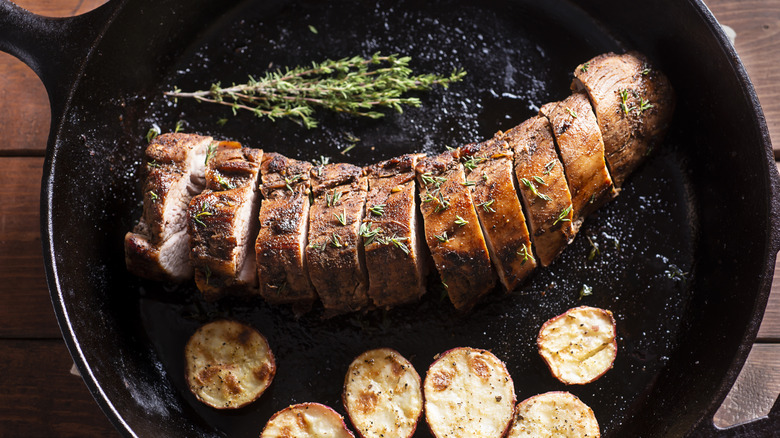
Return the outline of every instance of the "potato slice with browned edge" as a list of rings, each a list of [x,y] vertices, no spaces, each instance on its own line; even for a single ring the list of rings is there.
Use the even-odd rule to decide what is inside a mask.
[[[215,409],[233,409],[242,407],[256,400],[270,385],[276,372],[275,359],[266,339],[254,328],[233,320],[219,320],[201,326],[192,336],[185,347],[186,375],[190,389],[199,400]]]
[[[531,397],[519,403],[516,408],[514,420],[506,438],[541,438],[600,438],[599,426],[592,409],[571,393],[565,392],[553,391]]]
[[[430,367],[425,378],[424,388],[426,420],[433,435],[438,438],[499,438],[504,435],[511,423],[516,399],[513,382],[504,363],[489,351],[465,347],[461,347],[444,352]]]
[[[345,380],[343,396],[343,402],[349,418],[360,436],[364,438],[378,438],[387,437],[408,438],[414,434],[422,409],[422,394],[420,377],[410,362],[393,349],[383,348],[364,352],[354,360],[349,367]]]
[[[351,431],[347,428],[341,415],[329,407],[318,403],[303,403],[290,406],[278,412],[272,416],[262,431],[260,438],[355,438]]]
[[[555,377],[565,384],[586,384],[596,380],[612,368],[617,352],[615,321],[610,311],[593,307],[581,306],[568,311],[545,322],[541,328],[537,340],[538,351]]]

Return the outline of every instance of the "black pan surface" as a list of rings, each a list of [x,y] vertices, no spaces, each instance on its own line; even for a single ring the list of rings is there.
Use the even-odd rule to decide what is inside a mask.
[[[724,75],[696,76],[708,62],[688,63],[689,45],[710,43],[678,40],[680,34],[711,36],[705,22],[676,28],[675,16],[663,22],[659,11],[614,11],[602,3],[466,1],[421,2],[382,0],[375,2],[332,1],[213,3],[135,2],[120,8],[82,71],[48,155],[44,193],[53,295],[63,329],[74,334],[70,346],[86,380],[106,412],[123,432],[143,436],[257,436],[270,415],[291,403],[324,402],[342,413],[341,388],[348,363],[368,348],[392,347],[408,357],[422,376],[435,355],[458,345],[489,349],[508,364],[520,400],[550,390],[570,390],[593,408],[605,436],[681,436],[706,423],[745,359],[765,305],[776,250],[771,223],[778,196],[764,127],[734,65],[720,65]],[[181,119],[185,131],[207,134],[309,161],[322,155],[361,166],[410,151],[435,152],[490,137],[531,117],[542,104],[567,97],[573,67],[601,52],[643,50],[668,74],[679,95],[679,107],[667,142],[632,176],[619,197],[588,219],[574,242],[551,267],[538,270],[520,291],[510,295],[492,294],[467,316],[455,313],[434,277],[421,304],[324,320],[319,309],[297,320],[288,309],[269,307],[259,300],[203,303],[193,284],[171,285],[139,280],[125,271],[121,240],[140,214],[140,185],[144,136],[153,123],[169,131]],[[412,56],[414,70],[445,73],[462,66],[469,76],[448,90],[421,94],[423,105],[373,122],[320,113],[321,128],[307,130],[287,121],[270,122],[216,107],[162,98],[162,92],[177,86],[185,90],[206,88],[213,82],[242,82],[269,69],[379,51]],[[233,317],[255,326],[267,337],[278,359],[278,372],[273,384],[258,402],[234,412],[215,411],[197,402],[187,391],[183,373],[183,344],[200,324],[221,317]],[[543,321],[581,304],[611,309],[618,321],[619,351],[614,369],[593,384],[568,388],[553,379],[535,350],[535,337]],[[629,26],[624,17],[655,17]],[[583,284],[593,287],[593,296],[579,297]],[[712,96],[705,87],[721,85],[722,94]],[[342,154],[352,138],[361,139],[351,151]],[[415,436],[431,436],[422,423]],[[672,2],[665,13],[687,6]]]

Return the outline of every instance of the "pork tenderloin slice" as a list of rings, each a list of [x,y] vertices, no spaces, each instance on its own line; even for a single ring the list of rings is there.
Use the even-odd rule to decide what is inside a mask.
[[[417,207],[415,176],[415,167],[422,154],[408,154],[369,166],[365,169],[368,179],[368,190],[366,204],[366,210],[373,208],[377,212],[377,206],[382,206],[382,215],[366,212],[362,228],[362,236],[369,281],[368,294],[374,306],[387,309],[403,304],[417,301],[426,291],[426,279],[429,255],[423,239],[421,220]],[[394,244],[390,239],[394,239],[399,245]]]
[[[514,167],[519,189],[527,215],[535,251],[542,266],[549,266],[575,235],[572,225],[572,201],[561,163],[557,154],[550,125],[547,119],[539,115],[500,135],[510,146],[514,153]]]
[[[189,259],[189,236],[187,232],[187,210],[190,200],[204,189],[204,178],[205,158],[212,138],[193,134],[168,133],[157,136],[145,150],[146,166],[148,173],[144,183],[143,212],[139,222],[132,232],[128,232],[125,237],[125,259],[128,270],[135,275],[154,280],[184,281],[192,277],[193,271]]]
[[[513,160],[514,154],[506,141],[495,138],[484,142],[466,145],[460,148],[460,156],[464,166],[467,184],[471,187],[473,201],[491,258],[501,282],[508,291],[513,291],[532,272],[536,265],[526,221],[514,183]]]
[[[554,102],[543,105],[540,111],[550,122],[563,166],[570,193],[572,198],[573,214],[572,226],[575,232],[578,231],[585,217],[617,195],[604,158],[604,145],[598,123],[586,94],[578,92],[573,94],[561,102]]]
[[[314,198],[309,217],[308,244],[306,248],[306,259],[311,280],[328,316],[364,309],[369,306],[368,289],[368,278],[363,255],[363,247],[359,232],[362,221],[367,189],[367,180],[363,173],[362,168],[348,164],[339,163],[324,165],[311,170],[312,191]]]
[[[604,142],[607,163],[615,185],[619,187],[655,146],[661,142],[671,121],[675,105],[675,94],[667,78],[658,70],[653,67],[643,55],[633,52],[620,55],[613,53],[602,54],[575,68],[572,90],[583,90],[587,92],[593,105]]]
[[[305,258],[310,204],[309,197],[311,163],[293,160],[276,153],[264,153],[261,170],[263,200],[259,214],[260,228],[255,245],[258,276],[259,293],[270,304],[293,304],[298,312],[306,311],[316,299],[317,295],[310,282]]]
[[[191,259],[195,272],[196,285],[207,300],[215,300],[227,294],[246,295],[256,293],[257,285],[254,251],[254,245],[258,230],[257,218],[261,199],[258,183],[263,152],[257,149],[243,148],[238,142],[219,142],[212,149],[208,157],[206,174],[207,190],[190,201],[188,214],[191,239]]]
[[[471,189],[467,186],[463,167],[460,163],[457,149],[437,156],[422,158],[416,167],[416,173],[421,189],[421,210],[423,218],[426,240],[435,264],[448,295],[455,308],[462,311],[469,311],[479,299],[494,287],[496,276],[492,268],[488,251],[472,199]]]

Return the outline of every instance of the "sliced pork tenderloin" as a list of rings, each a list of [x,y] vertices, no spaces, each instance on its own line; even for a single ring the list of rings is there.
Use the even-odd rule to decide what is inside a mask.
[[[643,55],[633,52],[620,55],[613,53],[602,54],[575,68],[572,90],[583,90],[587,92],[593,105],[603,139],[606,153],[606,160],[614,182],[617,187],[621,187],[625,180],[663,138],[671,120],[675,105],[675,94],[667,78],[658,70],[653,67]]]
[[[574,93],[563,101],[549,103],[543,106],[540,111],[550,122],[561,159],[572,200],[572,226],[575,233],[578,231],[585,217],[617,195],[604,158],[604,145],[599,127],[586,93]]]
[[[535,251],[542,266],[548,266],[575,236],[572,226],[572,202],[562,166],[557,153],[550,124],[547,119],[537,115],[505,133],[500,133],[498,137],[508,142],[514,153],[514,167],[519,189],[527,214]]]
[[[372,165],[365,169],[368,179],[368,190],[364,220],[361,230],[369,279],[369,287],[368,294],[374,306],[387,309],[399,305],[417,301],[426,291],[426,279],[429,263],[429,254],[425,245],[421,221],[417,208],[415,177],[415,167],[419,159],[425,156],[420,154],[409,154]]]
[[[187,208],[192,197],[200,193],[205,187],[204,170],[207,151],[212,141],[211,137],[190,134],[172,133],[157,136],[148,146],[145,152],[146,164],[148,172],[144,185],[143,214],[134,230],[125,235],[125,257],[128,270],[138,276],[154,280],[184,281],[192,278],[193,272],[189,257],[190,239],[187,230]]]
[[[368,275],[366,270],[360,233],[367,190],[367,181],[362,168],[350,164],[338,163],[316,167],[311,172],[311,179],[313,199],[309,217],[308,244],[306,248],[306,259],[310,278],[325,309],[327,316],[365,309],[369,305],[368,288]]]
[[[464,169],[467,184],[472,190],[473,201],[491,258],[501,282],[508,291],[513,291],[532,272],[536,265],[525,217],[514,183],[513,160],[514,154],[506,141],[495,138],[484,142],[466,145],[460,148],[460,154]]]
[[[259,214],[260,228],[255,245],[258,276],[259,293],[270,304],[293,304],[298,313],[308,310],[317,297],[309,279],[305,258],[310,204],[310,179],[311,163],[290,159],[277,153],[264,153],[261,170],[263,200]]]
[[[258,230],[257,216],[259,211],[261,198],[258,186],[263,151],[258,149],[243,148],[240,143],[224,141],[215,144],[208,154],[206,174],[207,188],[203,193],[193,198],[188,208],[189,228],[191,239],[191,259],[195,272],[195,283],[207,300],[215,300],[227,294],[248,295],[257,290],[257,277],[253,250]]]
[[[422,158],[415,168],[420,188],[421,206],[426,240],[435,264],[448,295],[455,308],[462,311],[469,311],[482,296],[489,292],[495,285],[496,276],[492,268],[488,251],[472,199],[472,192],[466,181],[463,167],[460,162],[457,150],[452,150],[436,156]]]

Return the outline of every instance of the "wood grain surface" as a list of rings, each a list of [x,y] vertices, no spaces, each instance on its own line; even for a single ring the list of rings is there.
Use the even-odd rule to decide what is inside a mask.
[[[0,437],[101,437],[118,435],[92,398],[82,380],[69,372],[72,362],[63,342],[51,307],[44,277],[39,230],[39,201],[41,170],[50,120],[47,95],[41,83],[28,67],[9,55],[0,53],[0,136],[5,139],[0,146],[0,261],[0,368]],[[776,151],[780,150],[780,0],[706,0],[707,4],[721,23],[733,28],[737,34],[735,45],[754,83],[765,114]],[[721,427],[743,422],[765,414],[780,391],[780,271],[776,269],[773,290],[757,340],[737,383],[713,421]],[[18,0],[17,4],[42,15],[68,16],[88,11],[102,4],[104,0]]]

